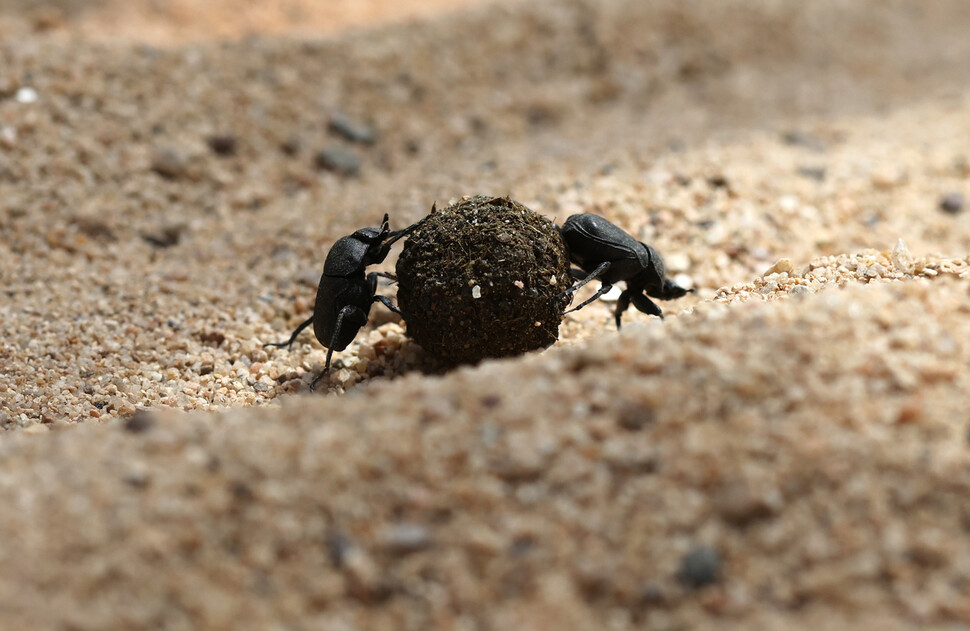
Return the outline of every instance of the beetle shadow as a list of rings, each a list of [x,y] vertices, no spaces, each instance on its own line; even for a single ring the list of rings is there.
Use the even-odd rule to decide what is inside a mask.
[[[445,374],[456,366],[443,362],[427,354],[421,346],[409,338],[405,338],[396,342],[384,343],[380,340],[373,344],[356,344],[340,357],[335,357],[332,363],[330,372],[321,378],[315,387],[315,391],[331,394],[345,393],[374,381],[394,380],[413,373],[430,376]],[[320,373],[315,369],[303,377],[304,385],[309,391],[309,382]]]

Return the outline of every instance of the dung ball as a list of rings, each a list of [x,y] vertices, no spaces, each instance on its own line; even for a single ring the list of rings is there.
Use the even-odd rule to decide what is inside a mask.
[[[476,196],[465,198],[443,210],[433,210],[409,236],[397,261],[398,303],[407,325],[407,333],[430,355],[448,364],[476,363],[483,359],[510,356],[546,347],[558,340],[558,330],[569,299],[562,294],[571,284],[568,254],[564,241],[553,223],[525,206],[508,198]]]

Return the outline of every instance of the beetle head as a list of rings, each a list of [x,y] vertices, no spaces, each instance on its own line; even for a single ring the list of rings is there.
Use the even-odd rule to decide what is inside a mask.
[[[368,245],[363,264],[368,265],[382,262],[386,258],[389,248],[383,243],[389,233],[389,217],[386,212],[380,227],[369,227],[360,229],[354,232],[351,237]]]
[[[368,227],[359,229],[351,235],[353,238],[364,243],[369,244],[378,243],[383,240],[389,231],[389,216],[385,213],[382,223],[380,227]]]

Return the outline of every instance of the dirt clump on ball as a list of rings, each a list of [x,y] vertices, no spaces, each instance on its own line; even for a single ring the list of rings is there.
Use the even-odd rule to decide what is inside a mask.
[[[447,364],[474,364],[484,359],[510,356],[547,347],[557,340],[559,327],[569,300],[563,293],[572,283],[567,248],[553,222],[512,199],[486,196],[465,197],[447,208],[433,211],[409,237],[397,262],[398,302],[407,324],[407,333],[431,356]]]

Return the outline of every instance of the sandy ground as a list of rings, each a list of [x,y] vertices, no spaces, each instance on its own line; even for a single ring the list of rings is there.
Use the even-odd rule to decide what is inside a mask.
[[[312,4],[294,2],[259,18],[226,2],[186,17],[178,3],[6,3],[0,7],[0,426],[0,627],[15,629],[603,629],[962,628],[970,623],[970,531],[967,393],[970,383],[970,207],[970,96],[970,9],[963,0],[860,2],[558,0],[433,11],[460,3],[430,2],[373,13],[300,14]],[[261,347],[284,336],[309,313],[322,260],[333,240],[390,212],[393,228],[418,219],[436,202],[476,193],[507,194],[551,218],[597,211],[664,253],[670,274],[697,293],[665,306],[664,322],[630,311],[617,335],[605,300],[566,317],[558,344],[543,353],[425,376],[421,349],[406,339],[404,323],[379,306],[320,393],[305,392],[327,353],[308,332],[290,352]],[[315,155],[334,146],[351,151],[361,162],[356,177],[319,169]],[[337,113],[375,129],[375,143],[354,143],[328,129]]]

